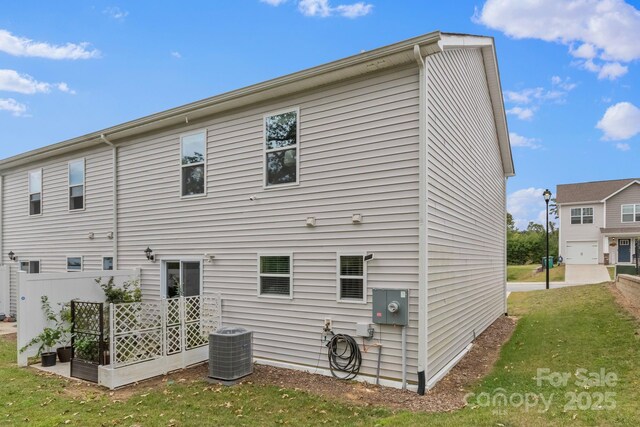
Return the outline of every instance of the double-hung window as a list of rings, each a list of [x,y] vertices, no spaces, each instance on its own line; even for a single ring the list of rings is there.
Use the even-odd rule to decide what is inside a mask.
[[[29,172],[28,176],[29,194],[29,215],[38,215],[42,214],[42,168],[34,171]]]
[[[192,196],[205,194],[206,186],[206,132],[202,131],[201,132],[185,135],[181,137],[181,192],[182,196]]]
[[[592,224],[594,219],[593,207],[586,207],[582,208],[571,208],[571,224]]]
[[[83,210],[85,206],[85,159],[77,159],[69,162],[68,167],[69,200],[69,210]]]
[[[366,264],[364,261],[364,255],[338,255],[338,300],[350,302],[366,302]]]
[[[20,263],[20,271],[26,272],[30,274],[36,274],[40,273],[40,261],[36,260],[21,260]]]
[[[264,116],[264,169],[265,173],[264,182],[265,187],[272,187],[285,184],[297,184],[299,172],[299,128],[298,124],[299,110],[295,109],[279,113]]]
[[[640,222],[640,204],[629,204],[627,205],[622,205],[622,222]]]
[[[259,255],[259,270],[258,287],[259,295],[276,296],[292,298],[292,255]]]

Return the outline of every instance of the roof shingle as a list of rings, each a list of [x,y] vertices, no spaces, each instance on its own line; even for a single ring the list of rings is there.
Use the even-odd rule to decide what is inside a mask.
[[[607,197],[635,180],[640,180],[640,178],[629,178],[625,179],[569,184],[561,184],[557,185],[556,198],[556,203],[560,204],[565,203],[573,203],[599,201]]]

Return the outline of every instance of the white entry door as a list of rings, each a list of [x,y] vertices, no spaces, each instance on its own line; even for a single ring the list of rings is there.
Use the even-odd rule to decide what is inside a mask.
[[[566,243],[567,251],[565,259],[565,264],[598,264],[598,245],[597,241],[570,241]]]

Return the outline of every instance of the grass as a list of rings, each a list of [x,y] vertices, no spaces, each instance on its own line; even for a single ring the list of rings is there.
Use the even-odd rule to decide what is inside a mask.
[[[612,281],[615,280],[615,266],[611,266],[613,267],[607,267],[607,268],[610,278]]]
[[[635,334],[640,325],[617,305],[603,284],[550,290],[510,294],[509,313],[521,318],[512,338],[503,348],[498,362],[491,374],[473,388],[476,395],[500,392],[510,396],[539,395],[552,402],[547,412],[540,403],[525,410],[524,406],[482,406],[472,399],[469,406],[456,412],[435,414],[400,412],[336,402],[303,392],[247,384],[230,388],[212,386],[202,381],[165,383],[155,389],[120,401],[100,392],[74,397],[65,391],[67,383],[63,380],[38,376],[32,370],[17,368],[15,364],[15,345],[0,338],[0,382],[2,389],[0,425],[7,426],[103,425],[142,426],[275,425],[410,426],[419,425],[465,426],[470,425],[622,425],[635,426],[640,424],[637,402],[640,398],[640,341]],[[598,393],[613,392],[616,410],[565,410],[564,406],[570,400],[564,394],[576,392],[591,400]],[[581,367],[592,373],[604,369],[617,375],[619,380],[616,386],[583,388],[578,386],[574,374]],[[537,368],[548,368],[551,372],[570,373],[567,385],[553,387],[545,382],[539,387],[535,380]]]
[[[545,282],[546,278],[546,272],[543,271],[536,273],[536,270],[542,266],[539,264],[532,264],[528,265],[507,265],[507,282]],[[553,267],[553,268],[549,270],[550,276],[550,281],[554,282],[557,281],[565,281],[565,265]]]

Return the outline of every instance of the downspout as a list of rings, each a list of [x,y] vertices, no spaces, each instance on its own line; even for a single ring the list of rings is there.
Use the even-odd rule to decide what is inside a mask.
[[[112,192],[113,198],[113,231],[112,229],[113,237],[112,236],[113,245],[112,253],[113,259],[113,269],[118,270],[118,191],[117,170],[118,154],[117,147],[111,142],[107,138],[104,134],[100,134],[100,139],[106,144],[112,147],[112,172],[113,188]]]
[[[419,190],[418,200],[419,208],[419,220],[418,275],[418,388],[417,393],[424,396],[426,383],[425,375],[427,367],[427,251],[427,217],[426,213],[427,205],[427,122],[426,118],[427,112],[427,97],[426,64],[422,56],[419,45],[414,45],[414,56],[419,68],[419,117],[418,121],[419,131],[418,141],[419,145]]]

